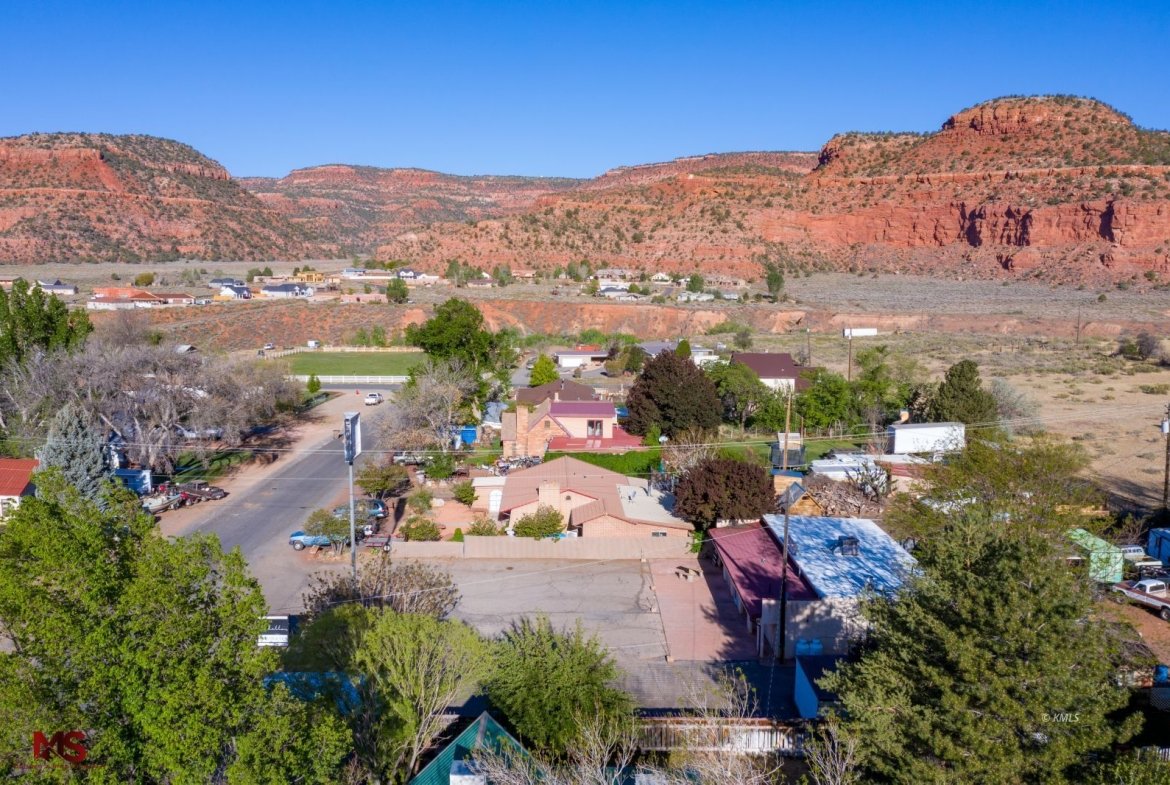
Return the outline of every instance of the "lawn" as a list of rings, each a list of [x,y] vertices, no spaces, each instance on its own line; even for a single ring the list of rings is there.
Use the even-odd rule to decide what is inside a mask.
[[[206,457],[206,465],[195,453],[183,453],[177,459],[172,480],[176,482],[188,482],[198,480],[213,482],[233,468],[253,460],[253,451],[246,449],[226,449],[214,452]]]
[[[398,376],[408,374],[410,369],[422,361],[424,354],[420,352],[300,352],[289,357],[291,369],[294,374],[305,375],[315,374],[320,376],[337,375]]]
[[[620,454],[608,453],[582,452],[571,453],[551,452],[546,454],[544,461],[548,462],[557,458],[566,456],[578,459],[584,462],[629,476],[648,478],[652,470],[657,470],[659,466],[659,448],[633,451]]]

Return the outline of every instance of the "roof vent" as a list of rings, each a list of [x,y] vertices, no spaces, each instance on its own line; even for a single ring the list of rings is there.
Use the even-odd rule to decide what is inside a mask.
[[[850,556],[854,557],[859,556],[859,542],[858,538],[850,536],[843,536],[839,538],[838,545],[841,556]]]

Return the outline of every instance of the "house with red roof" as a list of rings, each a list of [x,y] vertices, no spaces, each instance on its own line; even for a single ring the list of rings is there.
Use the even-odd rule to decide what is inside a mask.
[[[35,490],[31,478],[39,463],[36,459],[24,459],[0,458],[0,523],[13,510],[19,505],[22,498],[33,494]]]
[[[651,488],[646,479],[629,477],[567,456],[499,477],[476,478],[473,483],[490,513],[509,526],[545,505],[559,511],[569,530],[583,537],[680,537],[689,535],[693,529],[692,525],[673,515],[673,496]]]
[[[625,432],[617,423],[616,409],[610,401],[567,401],[548,398],[533,407],[518,403],[514,411],[503,413],[501,420],[503,458],[528,456],[541,457],[549,450],[560,451],[593,451],[624,452],[640,446],[642,440]]]

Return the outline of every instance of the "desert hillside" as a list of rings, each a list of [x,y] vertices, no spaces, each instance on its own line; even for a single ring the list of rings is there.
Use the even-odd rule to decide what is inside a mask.
[[[487,270],[500,265],[551,270],[573,261],[646,270],[721,272],[756,279],[765,260],[778,261],[794,275],[809,270],[888,271],[954,277],[1094,284],[1131,282],[1141,287],[1170,285],[1170,133],[1141,129],[1119,111],[1091,99],[1054,96],[995,99],[950,116],[932,133],[842,133],[829,140],[819,153],[752,152],[704,155],[612,170],[590,180],[512,177],[459,177],[421,170],[332,165],[297,170],[282,178],[232,179],[222,167],[183,144],[144,136],[36,135],[0,140],[0,262],[43,262],[69,260],[334,258],[363,252],[440,271],[454,258]]]
[[[793,269],[889,270],[967,277],[1033,277],[1055,282],[1136,281],[1145,284],[1170,278],[1170,133],[1138,129],[1128,117],[1097,101],[1069,97],[1003,98],[959,112],[932,134],[844,134],[833,137],[807,169],[766,160],[723,161],[710,156],[706,167],[684,167],[681,162],[653,167],[653,178],[603,177],[573,191],[545,198],[529,213],[467,225],[444,224],[404,234],[379,249],[379,255],[435,266],[454,256],[479,265],[551,266],[585,258],[608,265],[677,271],[714,270],[756,277],[761,259],[773,258]]]
[[[321,244],[308,242],[305,232],[234,182],[224,168],[187,145],[146,135],[62,134],[36,134],[0,139],[0,262],[107,261],[163,260],[172,258],[245,259],[303,258],[321,254]]]

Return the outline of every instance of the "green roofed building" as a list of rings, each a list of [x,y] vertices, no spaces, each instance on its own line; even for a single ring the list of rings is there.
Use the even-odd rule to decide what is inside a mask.
[[[1124,576],[1124,558],[1121,549],[1091,534],[1086,530],[1077,528],[1068,532],[1068,537],[1087,560],[1089,576],[1096,581],[1110,584],[1122,581]]]
[[[410,781],[408,785],[478,785],[484,781],[475,774],[472,758],[473,750],[488,748],[498,752],[527,757],[527,752],[486,710],[468,727],[439,752],[437,756]]]

